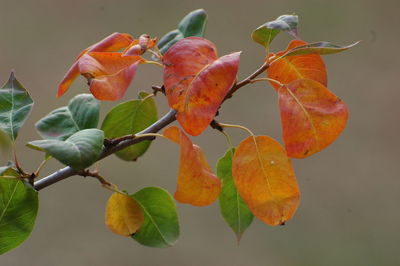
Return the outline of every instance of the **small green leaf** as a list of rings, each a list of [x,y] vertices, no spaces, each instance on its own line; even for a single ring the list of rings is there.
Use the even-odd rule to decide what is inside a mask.
[[[77,132],[64,141],[52,139],[46,140],[38,140],[27,143],[27,146],[31,148],[46,152],[59,161],[64,164],[73,167],[74,169],[81,170],[91,165],[99,159],[103,146],[104,134],[102,130],[96,129],[86,129]]]
[[[38,208],[38,194],[29,184],[22,180],[0,177],[0,255],[18,246],[28,238],[33,228],[37,214]],[[5,170],[2,166],[2,176],[13,176],[18,177],[18,172],[14,169],[8,166]]]
[[[33,101],[26,89],[18,82],[14,76],[14,73],[12,72],[7,83],[0,89],[0,129],[4,131],[11,139],[13,142],[17,138],[18,132],[26,120],[31,111],[33,105]]]
[[[318,42],[307,44],[306,45],[298,46],[290,50],[283,55],[282,54],[281,58],[289,56],[303,55],[310,54],[316,54],[323,55],[337,53],[347,50],[353,47],[359,43],[359,41],[347,46],[341,46],[337,45],[327,42]]]
[[[157,45],[159,49],[162,54],[165,54],[171,46],[181,39],[184,38],[182,34],[179,30],[172,30],[162,37],[157,44]]]
[[[68,105],[54,110],[37,122],[35,126],[40,136],[46,139],[52,139],[65,140],[73,134],[81,130],[91,128],[96,128],[99,120],[99,110],[100,106],[99,101],[94,98],[91,94],[81,94],[76,96],[70,101]]]
[[[139,99],[122,103],[114,107],[107,115],[103,122],[101,129],[104,131],[105,137],[110,139],[120,137],[125,135],[134,134],[146,128],[157,121],[157,110],[155,102],[152,97],[146,97],[150,94],[143,92],[139,92]],[[117,156],[122,159],[128,161],[136,160],[140,156],[144,154],[152,141],[144,141],[126,148],[123,150],[116,153]]]
[[[222,183],[222,188],[221,193],[219,197],[219,201],[220,211],[226,222],[232,229],[235,233],[237,237],[238,241],[240,241],[241,236],[250,225],[252,223],[254,216],[251,212],[246,204],[240,196],[236,188],[232,175],[232,160],[235,150],[234,148],[230,148],[222,158],[220,158],[217,164],[217,176],[221,179]]]
[[[282,31],[286,31],[297,38],[297,34],[298,16],[296,15],[281,15],[276,20],[268,22],[260,26],[255,30],[253,31],[251,36],[254,41],[260,44],[266,48],[268,48],[273,39]]]
[[[172,246],[176,241],[179,236],[179,222],[175,202],[167,191],[163,189],[155,187],[147,187],[131,195],[139,204],[141,206],[144,213],[144,221],[138,232],[131,237],[144,246],[158,247],[162,248]]]
[[[161,38],[157,45],[161,53],[165,54],[171,46],[181,39],[188,37],[193,36],[203,37],[206,25],[207,19],[207,15],[204,9],[198,9],[191,12],[184,17],[179,24],[178,29],[173,30],[169,32]]]
[[[179,30],[182,34],[184,38],[192,36],[202,37],[204,34],[206,24],[207,20],[207,15],[204,9],[198,9],[191,12],[184,17],[179,24],[178,28]]]

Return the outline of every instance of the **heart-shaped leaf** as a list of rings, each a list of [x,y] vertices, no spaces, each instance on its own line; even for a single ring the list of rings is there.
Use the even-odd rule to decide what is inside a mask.
[[[46,140],[40,140],[32,141],[27,144],[31,148],[46,152],[64,164],[72,167],[77,170],[80,170],[88,167],[98,160],[103,148],[104,132],[98,129],[86,129],[77,132],[64,141],[52,139]]]
[[[213,173],[200,147],[194,145],[191,141],[181,130],[176,127],[169,127],[164,132],[164,136],[181,145],[179,172],[178,177],[177,189],[174,195],[174,198],[181,203],[187,203],[196,206],[206,206],[212,204],[217,198],[221,190],[221,182]]]
[[[81,94],[76,96],[70,101],[68,105],[54,110],[37,122],[35,126],[40,136],[46,139],[52,139],[65,140],[73,134],[81,130],[91,128],[96,128],[99,120],[99,109],[100,105],[98,100],[97,100],[90,94]]]
[[[304,80],[297,80],[279,89],[279,102],[283,132],[283,136],[287,152],[290,157],[297,158],[304,158],[322,150],[333,142],[345,128],[348,117],[348,110],[344,102],[330,91],[324,86],[316,81],[303,79]]]
[[[232,148],[225,153],[224,157],[220,158],[217,164],[217,176],[221,179],[222,183],[222,187],[221,192],[219,196],[219,201],[220,211],[226,222],[232,229],[235,233],[239,242],[245,230],[249,227],[252,222],[254,217],[248,207],[239,194],[234,183],[232,175],[232,159],[236,149]]]
[[[139,95],[139,99],[122,103],[114,107],[107,115],[104,120],[101,128],[104,132],[106,138],[115,138],[130,134],[136,133],[146,128],[152,124],[157,120],[157,108],[154,99],[144,92],[140,92]],[[150,145],[151,141],[144,141],[126,148],[123,150],[116,153],[117,156],[122,159],[128,161],[136,160],[140,156],[144,154]]]
[[[138,232],[131,237],[141,244],[147,246],[163,248],[173,246],[179,236],[179,225],[178,216],[175,203],[169,193],[163,189],[155,187],[147,187],[137,192],[131,196],[138,202],[142,209],[144,214],[144,221]]]
[[[280,225],[292,218],[299,204],[299,190],[290,159],[288,158],[284,149],[277,141],[267,136],[250,136],[240,143],[234,155],[232,165],[232,172],[235,184],[241,196],[247,204],[254,215],[265,223],[271,225]]]
[[[135,199],[127,195],[119,193],[113,193],[109,199],[106,208],[106,224],[111,231],[116,234],[124,236],[129,236],[137,232],[140,227],[143,223],[144,219],[144,214],[140,206]]]
[[[184,17],[179,24],[178,29],[169,32],[160,39],[157,45],[163,55],[166,53],[170,47],[180,40],[187,37],[194,36],[203,37],[207,20],[207,16],[206,12],[202,9],[198,9],[191,12]]]
[[[337,45],[327,42],[318,42],[306,44],[298,46],[286,51],[282,56],[283,57],[293,56],[300,55],[315,54],[324,55],[342,52],[347,50],[355,46],[359,43],[359,41],[349,45],[345,46],[341,46]]]
[[[13,142],[17,137],[18,133],[20,129],[25,122],[29,115],[33,106],[33,101],[26,89],[23,86],[15,77],[13,72],[12,72],[7,83],[0,89],[0,129],[4,131],[10,138]]]
[[[234,53],[218,58],[214,44],[205,39],[197,37],[189,37],[178,42],[163,56],[163,62],[165,66],[164,73],[164,84],[169,104],[169,106],[177,111],[176,117],[179,122],[187,133],[193,136],[199,135],[205,130],[213,119],[220,105],[231,88],[235,84],[239,63],[240,52]]]
[[[269,45],[276,36],[278,34],[282,31],[286,31],[295,37],[297,37],[297,33],[298,17],[297,15],[281,15],[276,20],[268,22],[260,26],[255,30],[253,31],[251,36],[253,40],[268,49]]]
[[[0,184],[0,255],[18,246],[28,238],[33,228],[37,214],[38,208],[38,194],[27,182],[17,179],[18,178],[13,179],[10,177],[19,177],[18,171],[10,167],[4,167],[1,169]]]
[[[294,40],[289,43],[286,51],[279,52],[271,58],[280,58],[279,60],[273,61],[267,71],[268,77],[276,80],[283,84],[287,84],[295,80],[300,79],[311,79],[317,81],[321,83],[325,86],[327,86],[327,76],[326,67],[320,55],[315,54],[311,54],[292,56],[280,57],[289,51],[298,47],[306,45],[306,43],[300,40]],[[279,89],[279,85],[273,82],[269,82],[275,89]]]

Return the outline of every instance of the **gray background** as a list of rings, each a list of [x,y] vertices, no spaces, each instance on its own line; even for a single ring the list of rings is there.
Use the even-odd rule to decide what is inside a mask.
[[[219,213],[217,204],[201,208],[178,204],[181,226],[181,237],[174,247],[166,249],[154,249],[141,246],[132,240],[112,234],[104,225],[104,206],[110,193],[90,178],[74,177],[41,191],[40,196],[41,204],[36,226],[30,238],[18,248],[0,257],[0,265],[267,265],[400,265],[399,242],[399,149],[399,41],[399,1],[318,1],[308,0],[184,1],[174,0],[134,1],[122,0],[108,1],[0,0],[0,82],[5,83],[11,69],[15,69],[17,77],[29,90],[36,103],[31,116],[21,132],[18,143],[20,161],[27,170],[33,171],[42,158],[42,154],[25,148],[25,142],[39,138],[33,127],[35,122],[51,110],[65,104],[75,94],[88,91],[84,81],[81,77],[66,95],[59,99],[55,98],[57,84],[80,51],[114,31],[131,33],[135,36],[146,33],[159,37],[173,28],[186,13],[201,6],[207,10],[209,18],[207,37],[217,45],[220,55],[242,50],[239,79],[250,73],[263,61],[263,49],[249,38],[251,31],[257,26],[282,14],[296,12],[300,17],[300,34],[303,39],[311,42],[323,40],[341,44],[362,40],[361,44],[352,50],[338,55],[325,57],[329,72],[329,87],[349,105],[350,117],[346,130],[331,147],[307,159],[293,161],[302,193],[301,205],[294,218],[283,227],[269,227],[256,219],[237,246],[234,234],[224,223]],[[114,157],[105,159],[100,166],[102,174],[124,189],[134,192],[146,186],[161,186],[173,193],[175,189],[179,150],[177,145],[158,139],[145,156],[136,163],[126,163]],[[243,124],[258,134],[266,134],[281,140],[281,131],[275,91],[267,84],[255,84],[241,89],[221,110],[220,121]],[[124,100],[136,97],[138,89],[149,90],[152,84],[161,84],[161,69],[151,65],[141,66]],[[227,147],[222,135],[209,129],[204,134],[192,140],[203,147],[210,163],[214,165]],[[284,49],[290,38],[283,33],[274,41],[273,50]],[[229,129],[236,144],[246,136],[242,131]],[[62,166],[53,160],[43,173],[48,174]],[[167,110],[165,99],[159,95],[160,115]],[[115,103],[102,103],[102,118]],[[1,159],[3,164],[9,157],[4,154]]]

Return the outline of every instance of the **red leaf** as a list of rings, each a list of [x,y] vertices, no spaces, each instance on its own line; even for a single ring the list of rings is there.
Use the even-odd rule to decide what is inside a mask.
[[[280,225],[292,218],[299,204],[300,194],[295,175],[289,158],[288,158],[284,149],[277,141],[267,136],[250,136],[242,141],[235,152],[232,164],[232,173],[234,181],[240,195],[247,204],[253,214],[262,221],[270,225]]]
[[[277,80],[283,84],[287,84],[295,80],[300,79],[311,79],[317,81],[321,83],[325,86],[327,86],[327,77],[326,68],[321,56],[314,54],[309,54],[305,55],[301,55],[291,56],[285,57],[274,62],[270,66],[267,71],[268,77]],[[274,57],[279,57],[288,51],[296,47],[307,44],[306,42],[299,40],[292,40],[285,51],[279,52]],[[273,82],[270,82],[275,89],[279,89],[279,85]]]
[[[194,136],[198,135],[204,131],[213,119],[227,93],[234,84],[236,80],[236,76],[238,71],[240,52],[234,53],[218,58],[214,44],[205,39],[197,37],[189,37],[179,41],[169,49],[162,59],[165,66],[164,75],[164,84],[169,104],[169,106],[177,111],[177,119],[187,133]]]
[[[142,58],[138,56],[125,56],[121,53],[90,52],[82,56],[79,60],[79,67],[81,74],[88,78],[90,86],[90,90],[95,97],[100,100],[117,100],[123,97],[135,74],[138,65],[142,60]]]
[[[189,138],[179,129],[176,127],[169,127],[164,132],[164,136],[173,141],[181,145],[181,149],[180,162],[177,187],[174,197],[178,202],[191,204],[195,206],[207,206],[214,202],[218,197],[221,190],[221,185],[220,181],[212,171],[200,147],[193,145]]]
[[[117,51],[121,49],[125,48],[133,41],[133,37],[131,35],[123,33],[118,33],[116,32],[106,37],[106,38],[82,51],[74,63],[68,71],[59,85],[58,89],[57,96],[58,97],[62,96],[69,88],[73,81],[78,77],[80,73],[78,64],[78,60],[84,55],[89,52],[108,52]]]
[[[304,79],[302,80],[297,80],[287,85],[282,87],[278,90],[280,111],[283,130],[283,136],[287,152],[290,157],[299,158],[304,158],[322,150],[333,142],[340,134],[344,130],[348,117],[348,111],[344,102],[321,84],[312,80]]]

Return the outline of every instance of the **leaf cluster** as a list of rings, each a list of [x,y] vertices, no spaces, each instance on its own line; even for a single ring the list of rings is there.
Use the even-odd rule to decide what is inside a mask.
[[[90,94],[80,94],[72,98],[68,104],[52,111],[36,123],[36,130],[42,139],[31,141],[26,146],[45,153],[43,161],[32,174],[24,171],[13,148],[14,162],[0,168],[0,254],[6,252],[22,243],[32,231],[38,209],[38,191],[71,175],[89,176],[97,179],[103,187],[113,192],[106,206],[105,223],[113,233],[129,237],[143,245],[154,247],[169,247],[175,243],[180,233],[176,202],[198,206],[208,206],[218,200],[222,216],[239,240],[255,218],[269,225],[282,225],[294,217],[300,202],[300,193],[291,158],[305,158],[323,150],[335,141],[344,129],[348,119],[348,109],[344,102],[328,88],[328,75],[322,55],[342,52],[356,45],[340,46],[325,42],[308,43],[300,39],[297,28],[299,21],[297,15],[283,15],[256,28],[250,37],[265,49],[261,66],[243,80],[237,81],[241,51],[220,56],[214,43],[203,37],[208,16],[201,8],[186,15],[176,29],[169,32],[159,40],[144,34],[136,38],[126,33],[114,33],[83,50],[78,56],[58,86],[57,97],[63,96],[79,75],[87,79]],[[135,161],[146,152],[154,139],[160,137],[180,146],[179,170],[173,197],[166,190],[156,187],[147,187],[131,194],[112,183],[91,166],[95,163],[112,154],[125,161]],[[269,83],[277,94],[284,145],[266,135],[255,135],[244,126],[217,122],[217,118],[223,103],[234,95],[237,90],[256,82]],[[12,73],[8,81],[0,90],[0,140],[1,144],[14,143],[33,106],[33,101],[28,92]],[[101,101],[121,100],[134,78],[137,68],[143,64],[152,64],[163,68],[163,86],[153,86],[153,92],[139,92],[138,98],[123,102],[113,107],[99,126]],[[209,125],[227,137],[229,148],[217,163],[215,174],[201,148],[193,143],[191,136],[199,136]],[[270,45],[280,32],[288,32],[293,38],[284,51],[270,52]],[[67,167],[51,175],[38,179],[45,164],[52,157]],[[228,136],[227,128],[244,129],[249,135],[235,147]],[[164,95],[171,111],[159,119],[155,99],[159,91]],[[180,126],[167,126],[177,120]]]

